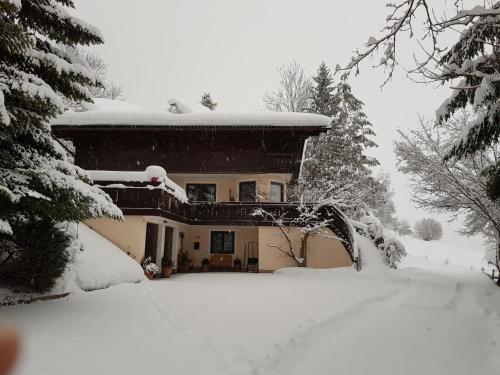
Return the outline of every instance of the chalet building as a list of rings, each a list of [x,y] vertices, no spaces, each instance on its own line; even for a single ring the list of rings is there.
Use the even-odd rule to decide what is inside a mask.
[[[64,113],[53,122],[52,131],[58,139],[72,142],[70,149],[74,156],[75,164],[89,171],[90,177],[108,193],[123,212],[125,220],[120,221],[104,218],[89,220],[88,225],[139,261],[149,256],[159,265],[163,257],[179,264],[179,252],[188,254],[195,269],[200,267],[204,259],[208,259],[212,269],[230,269],[239,258],[243,269],[270,271],[297,264],[276,247],[286,247],[286,238],[271,219],[253,215],[257,207],[289,219],[297,216],[297,204],[288,200],[288,185],[299,176],[305,140],[326,130],[330,119],[319,115],[296,113],[273,113],[231,114],[218,112],[173,114],[166,112],[150,112],[125,103],[99,99],[90,111]],[[321,214],[333,219],[328,231],[332,236],[311,237],[308,241],[307,267],[326,268],[352,265],[356,260],[353,254],[351,233],[340,212],[333,207],[325,207]],[[299,241],[299,228],[290,228],[291,241]]]

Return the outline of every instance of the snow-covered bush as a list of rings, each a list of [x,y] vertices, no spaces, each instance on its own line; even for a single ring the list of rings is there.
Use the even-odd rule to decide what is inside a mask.
[[[374,241],[377,246],[384,241],[384,230],[381,221],[376,217],[372,215],[367,215],[360,218],[360,222],[366,225],[366,229],[363,234],[367,236]]]
[[[401,262],[403,258],[407,255],[404,245],[396,238],[388,236],[382,240],[384,241],[377,246],[383,251],[384,259],[385,263],[392,268],[397,268],[397,264]]]
[[[443,233],[442,227],[440,223],[436,220],[429,218],[425,218],[415,223],[415,231],[418,237],[426,241],[438,240],[442,237]]]
[[[150,275],[153,276],[159,274],[159,270],[158,266],[154,263],[152,261],[151,257],[147,257],[142,263],[142,267],[143,267],[145,273]]]
[[[355,226],[358,232],[359,232],[366,237],[372,240],[375,244],[383,253],[384,262],[391,268],[397,268],[397,264],[401,262],[403,258],[407,255],[406,252],[405,247],[400,241],[384,230],[383,226],[378,218],[370,214],[360,218],[359,222]]]

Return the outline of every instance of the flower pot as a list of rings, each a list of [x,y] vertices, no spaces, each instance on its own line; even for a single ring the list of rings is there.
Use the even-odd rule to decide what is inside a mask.
[[[209,266],[208,264],[204,264],[203,266],[202,264],[202,271],[204,272],[208,272],[209,270]]]
[[[149,272],[145,272],[145,276],[150,280],[154,280],[155,279],[155,275],[154,274]]]
[[[169,278],[171,276],[172,272],[172,268],[169,266],[163,266],[162,269],[162,276],[166,278]]]

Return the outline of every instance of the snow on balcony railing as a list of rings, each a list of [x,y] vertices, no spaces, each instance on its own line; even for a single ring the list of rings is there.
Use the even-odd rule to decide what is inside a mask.
[[[145,183],[152,183],[143,188],[154,189],[164,189],[176,197],[180,201],[184,203],[188,202],[188,199],[185,190],[168,178],[165,169],[159,166],[148,166],[145,171],[120,171],[98,170],[86,170],[91,180],[98,183],[104,181],[114,183],[111,185],[106,185],[107,187],[124,188],[131,188],[124,183],[136,182]]]

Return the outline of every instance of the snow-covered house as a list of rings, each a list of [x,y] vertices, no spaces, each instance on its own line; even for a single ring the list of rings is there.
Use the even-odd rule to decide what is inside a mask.
[[[296,264],[277,247],[284,246],[286,239],[274,221],[253,214],[258,207],[277,216],[284,214],[288,218],[297,216],[297,203],[288,202],[287,187],[299,174],[305,139],[325,131],[330,118],[314,114],[257,112],[249,114],[236,114],[212,112],[174,114],[167,112],[151,112],[127,103],[98,99],[86,112],[65,112],[52,123],[53,133],[58,139],[71,141],[76,164],[88,171],[92,180],[104,189],[123,212],[126,220],[98,219],[90,220],[87,224],[139,261],[149,256],[159,264],[162,258],[170,259],[176,264],[181,248],[186,251],[194,267],[200,267],[203,260],[208,259],[213,268],[231,268],[238,257],[245,269],[249,264],[262,272]],[[325,268],[350,265],[355,261],[349,229],[338,210],[331,208],[326,214],[334,216],[328,229],[334,236],[312,237],[308,240],[307,266]],[[291,228],[290,234],[291,241],[299,241],[299,228]]]

